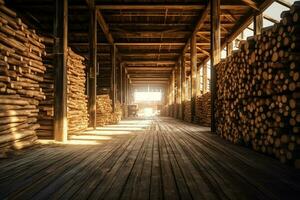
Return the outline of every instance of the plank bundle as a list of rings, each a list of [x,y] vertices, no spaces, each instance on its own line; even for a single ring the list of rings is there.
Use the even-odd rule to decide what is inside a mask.
[[[198,119],[198,123],[203,126],[210,126],[211,124],[211,96],[210,92],[208,92],[199,96],[197,96],[196,103],[196,115]]]
[[[9,9],[3,4],[0,7],[0,154],[12,148],[16,149],[20,149],[24,147],[30,146],[36,142],[36,129],[40,127],[37,122],[37,118],[39,110],[38,107],[40,101],[45,99],[45,96],[40,85],[43,80],[43,76],[46,69],[42,61],[42,57],[45,53],[45,47],[40,37],[36,34],[34,30],[30,30],[27,25],[22,22],[15,12]]]
[[[300,11],[300,2],[295,2],[290,11],[286,11],[281,14],[282,19],[281,22],[264,30],[262,34],[249,38],[245,41],[241,42],[239,50],[222,62],[217,68],[217,132],[224,138],[232,142],[250,146],[257,151],[268,154],[273,155],[283,163],[294,163],[296,167],[300,167],[300,78],[300,21],[299,17]]]
[[[67,110],[68,128],[68,132],[71,133],[77,132],[86,129],[88,126],[87,100],[87,97],[85,93],[86,83],[85,69],[86,67],[83,62],[84,62],[84,58],[77,54],[73,52],[71,48],[68,48],[67,65]]]
[[[116,124],[121,120],[122,116],[122,107],[120,103],[121,102],[116,102],[116,107],[115,112],[113,112],[112,105],[112,101],[109,96],[109,95],[105,94],[107,95],[97,95],[96,108],[97,112],[97,116],[96,118],[97,122],[97,126],[102,126],[110,124]]]
[[[54,78],[55,74],[53,49],[54,43],[54,39],[46,37],[43,37],[43,41],[46,47],[46,51],[47,53],[43,58],[43,62],[46,68],[43,81],[40,85],[42,89],[45,94],[46,98],[40,102],[39,107],[38,124],[39,122],[40,126],[37,130],[37,135],[40,139],[41,138],[53,139],[54,135],[53,131],[54,123],[53,119],[54,117]]]
[[[192,122],[191,106],[191,101],[187,100],[184,102],[184,121],[188,122]]]

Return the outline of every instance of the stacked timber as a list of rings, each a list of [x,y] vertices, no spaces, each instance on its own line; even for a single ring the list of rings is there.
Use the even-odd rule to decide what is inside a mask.
[[[27,25],[22,22],[15,12],[5,7],[2,0],[0,3],[0,87],[0,155],[12,148],[17,149],[33,145],[37,139],[36,134],[36,129],[40,127],[37,122],[39,101],[46,99],[40,84],[43,80],[43,76],[46,69],[42,61],[42,56],[45,52],[45,47],[40,37],[36,34],[34,30],[30,30]]]
[[[53,133],[54,121],[53,122],[54,114],[54,77],[55,73],[54,64],[54,57],[53,52],[54,40],[53,38],[43,37],[43,41],[46,46],[46,50],[47,54],[43,57],[43,62],[46,68],[43,81],[40,85],[42,89],[45,94],[46,98],[40,102],[39,107],[38,124],[39,122],[40,126],[37,130],[37,135],[40,139],[41,138],[53,139],[54,135]]]
[[[202,126],[210,126],[211,124],[211,96],[210,92],[208,92],[199,96],[197,96],[196,103],[196,115],[198,119],[198,123]]]
[[[111,107],[112,102],[109,96],[109,95],[105,94],[107,95],[97,95],[96,106],[96,111],[97,113],[96,118],[97,122],[97,126],[102,126],[106,125],[110,123],[110,121],[112,110],[112,105]]]
[[[115,110],[116,111],[112,112],[111,116],[111,120],[110,124],[118,124],[119,122],[120,120],[121,122],[122,116],[122,106],[120,102],[118,100],[116,103]]]
[[[86,129],[88,126],[87,100],[87,97],[85,93],[86,83],[85,69],[86,67],[83,63],[85,59],[81,56],[73,52],[71,48],[68,48],[67,65],[67,109],[68,129],[69,133],[74,133]]]
[[[221,63],[217,68],[217,132],[222,137],[232,142],[250,146],[257,151],[268,154],[273,155],[283,163],[293,163],[296,167],[300,167],[300,72],[300,3],[296,1],[290,11],[286,11],[281,14],[282,19],[281,22],[263,31],[261,35],[250,38],[245,41],[241,42],[240,49]]]
[[[184,121],[188,122],[192,122],[191,106],[191,101],[186,100],[184,103]]]

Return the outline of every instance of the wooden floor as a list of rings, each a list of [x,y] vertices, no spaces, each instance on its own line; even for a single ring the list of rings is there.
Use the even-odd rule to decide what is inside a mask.
[[[70,144],[64,145],[52,144],[25,150],[21,154],[5,160],[0,160],[0,199],[134,199],[240,199],[297,199],[300,195],[300,172],[279,164],[277,160],[256,153],[248,149],[230,144],[217,136],[210,134],[209,129],[168,118],[157,118],[150,120],[126,120],[116,125],[85,132],[86,136],[73,136]]]

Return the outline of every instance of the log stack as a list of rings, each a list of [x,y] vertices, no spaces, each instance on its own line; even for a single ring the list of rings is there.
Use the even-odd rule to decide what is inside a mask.
[[[202,126],[208,126],[208,128],[211,124],[211,96],[210,92],[208,92],[199,96],[197,96],[196,103],[196,115],[198,119],[198,123]]]
[[[192,122],[191,106],[191,102],[190,100],[186,100],[184,103],[184,121],[188,122]]]
[[[34,30],[30,30],[27,25],[22,22],[15,12],[7,8],[2,4],[0,7],[0,154],[7,151],[12,148],[16,149],[20,149],[24,147],[30,146],[36,142],[36,129],[40,127],[37,122],[37,118],[39,110],[39,102],[45,99],[45,96],[40,85],[43,80],[44,73],[46,69],[42,61],[42,57],[45,53],[45,46],[42,42],[42,39],[36,34]]]
[[[217,67],[217,131],[220,136],[234,143],[243,144],[251,147],[257,151],[275,156],[283,163],[293,163],[296,167],[300,167],[300,91],[300,28],[299,24],[300,2],[295,2],[290,11],[286,11],[281,14],[282,19],[281,22],[264,30],[262,34],[249,38],[245,41],[241,42],[239,50],[235,52]]]
[[[46,46],[46,50],[47,54],[43,57],[43,62],[46,68],[43,81],[40,85],[44,93],[45,93],[46,99],[42,100],[39,105],[39,109],[38,122],[40,126],[37,130],[37,135],[40,139],[41,138],[53,139],[54,135],[53,131],[54,123],[53,125],[54,111],[54,77],[55,73],[54,64],[54,57],[53,53],[54,39],[49,37],[43,37],[43,41]]]
[[[79,55],[73,52],[71,48],[68,48],[67,67],[67,111],[68,127],[68,131],[70,134],[86,129],[88,126],[87,100],[87,97],[85,93],[86,83],[85,69],[86,67],[83,63],[85,59]]]

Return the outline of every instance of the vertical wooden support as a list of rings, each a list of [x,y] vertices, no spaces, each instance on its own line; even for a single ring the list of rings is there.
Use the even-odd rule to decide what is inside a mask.
[[[90,17],[89,32],[89,79],[88,104],[89,122],[89,126],[94,128],[95,130],[96,126],[96,98],[97,92],[96,94],[97,82],[97,77],[96,73],[97,69],[97,25],[96,10],[93,1],[90,1],[89,8]]]
[[[172,83],[171,87],[172,95],[172,117],[177,117],[175,116],[176,114],[176,100],[175,93],[176,95],[175,90],[175,70],[172,70]]]
[[[263,26],[263,14],[261,13],[257,13],[254,17],[254,24],[253,22],[254,26],[254,35],[256,35],[261,34]]]
[[[203,93],[205,94],[207,91],[208,82],[207,73],[207,66],[206,62],[203,66]]]
[[[183,121],[184,117],[184,113],[186,97],[186,76],[185,59],[185,52],[183,52],[183,55],[181,57],[181,67],[180,65],[181,69],[181,108],[182,112],[181,118]]]
[[[55,55],[56,68],[55,75],[55,83],[54,116],[54,140],[64,142],[67,140],[67,64],[68,30],[68,0],[55,0],[55,14],[54,25],[55,45],[54,49]]]
[[[120,103],[123,104],[123,63],[120,63],[119,67],[120,79]]]
[[[191,37],[190,45],[191,59],[191,111],[192,121],[194,120],[196,113],[196,98],[197,94],[196,90],[197,80],[197,45],[196,34]]]
[[[113,112],[115,111],[116,105],[116,45],[112,45],[111,55],[112,57],[112,64],[111,81],[111,88],[112,102]]]
[[[199,96],[201,94],[200,87],[200,80],[201,82],[200,77],[200,70],[203,66],[203,64],[199,64],[201,65],[197,65],[196,81],[196,96]]]
[[[177,117],[178,119],[182,119],[182,99],[181,94],[182,96],[181,89],[182,91],[181,84],[181,69],[182,71],[181,64],[181,60],[179,60],[177,70],[178,68],[177,73],[177,91],[178,107],[178,112]]]
[[[226,44],[226,48],[227,52],[226,50],[226,56],[228,57],[232,55],[233,47],[233,42],[229,42]]]
[[[210,1],[211,7],[210,11],[211,17],[211,83],[210,87],[211,93],[211,130],[214,134],[216,131],[216,122],[215,113],[216,109],[215,105],[216,101],[216,67],[219,63],[221,58],[221,39],[220,35],[221,31],[220,26],[221,28],[220,21],[220,12],[221,14],[220,5],[220,0],[213,0],[215,1]]]

